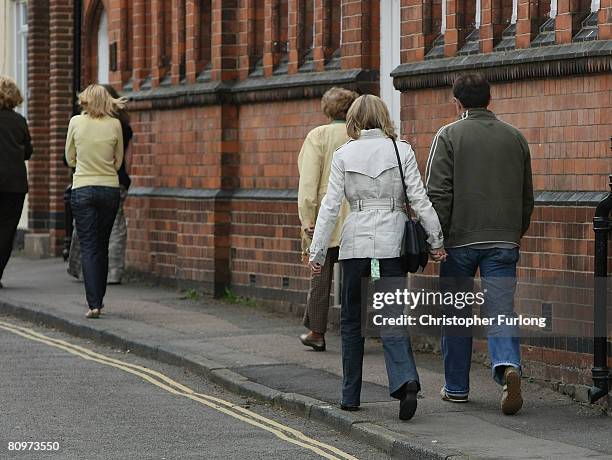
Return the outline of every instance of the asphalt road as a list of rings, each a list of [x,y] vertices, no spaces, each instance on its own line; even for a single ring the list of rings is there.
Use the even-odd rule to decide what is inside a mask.
[[[150,361],[0,315],[0,459],[261,459],[361,458],[370,459],[386,458],[384,454],[366,445],[355,442],[327,427],[228,393],[197,376],[191,375],[178,368]],[[57,451],[9,450],[14,442],[56,442]],[[29,449],[40,449],[42,445],[18,444]]]

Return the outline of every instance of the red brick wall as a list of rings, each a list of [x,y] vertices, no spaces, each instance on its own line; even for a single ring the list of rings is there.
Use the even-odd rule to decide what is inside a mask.
[[[492,110],[502,119],[521,130],[530,144],[535,190],[579,190],[606,191],[607,177],[612,170],[612,157],[609,153],[612,115],[612,102],[610,95],[612,75],[577,76],[492,84]],[[432,138],[439,127],[454,120],[456,116],[454,105],[449,102],[452,98],[451,88],[435,88],[407,92],[402,95],[402,132],[413,143],[420,166],[424,168]]]
[[[239,172],[241,188],[264,188],[297,190],[298,181],[297,172],[297,159],[303,140],[310,129],[327,122],[321,110],[319,99],[254,104],[240,106],[239,117],[240,149],[240,163]]]

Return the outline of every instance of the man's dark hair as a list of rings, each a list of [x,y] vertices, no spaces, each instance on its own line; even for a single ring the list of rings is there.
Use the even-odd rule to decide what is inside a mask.
[[[480,73],[472,73],[462,75],[456,78],[453,85],[453,94],[456,99],[458,99],[464,108],[482,108],[487,107],[491,99],[489,82]]]

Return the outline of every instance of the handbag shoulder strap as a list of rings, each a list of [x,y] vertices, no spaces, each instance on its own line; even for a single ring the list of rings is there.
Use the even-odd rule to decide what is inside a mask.
[[[405,204],[407,208],[408,210],[409,208],[409,201],[407,193],[407,187],[406,187],[404,174],[402,166],[396,141],[395,139],[391,138],[391,139],[393,143],[397,160],[403,188],[405,197]]]

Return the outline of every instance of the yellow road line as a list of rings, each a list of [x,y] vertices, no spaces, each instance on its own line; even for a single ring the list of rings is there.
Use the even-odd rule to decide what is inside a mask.
[[[188,387],[155,370],[111,358],[88,349],[62,340],[49,337],[27,328],[0,321],[0,328],[25,338],[57,348],[84,359],[116,368],[140,377],[144,380],[170,393],[188,398],[251,425],[269,432],[283,440],[312,451],[327,459],[336,459],[357,460],[353,456],[335,447],[309,437],[301,432],[235,404],[220,398],[195,392]]]

